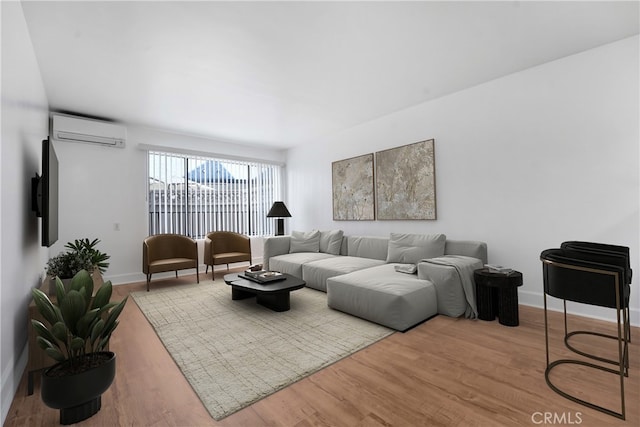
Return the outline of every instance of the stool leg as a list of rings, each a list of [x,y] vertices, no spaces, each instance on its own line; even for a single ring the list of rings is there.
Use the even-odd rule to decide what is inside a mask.
[[[478,318],[482,320],[490,321],[494,320],[496,315],[495,311],[494,300],[494,290],[492,287],[481,285],[483,284],[477,284],[476,289],[476,298],[477,302]]]
[[[499,289],[498,315],[500,324],[507,326],[519,326],[518,300],[517,287],[509,287]]]
[[[27,395],[33,395],[34,381],[33,374],[34,376],[34,371],[30,370],[28,373],[28,378]]]

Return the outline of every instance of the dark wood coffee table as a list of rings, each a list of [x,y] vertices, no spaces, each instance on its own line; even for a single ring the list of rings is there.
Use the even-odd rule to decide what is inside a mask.
[[[232,300],[240,300],[256,296],[257,303],[277,312],[289,311],[290,307],[290,292],[305,287],[306,282],[296,277],[284,273],[285,279],[263,284],[239,277],[238,274],[228,274],[224,276],[225,283],[231,286],[232,290]]]

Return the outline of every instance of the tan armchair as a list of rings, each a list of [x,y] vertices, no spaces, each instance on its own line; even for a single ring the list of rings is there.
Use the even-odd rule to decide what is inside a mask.
[[[249,237],[238,233],[225,231],[217,231],[207,234],[204,245],[204,262],[206,266],[205,274],[208,273],[209,266],[212,266],[212,276],[213,274],[213,267],[216,265],[226,264],[228,270],[228,265],[231,263],[248,261],[251,265],[251,247]]]
[[[197,243],[192,239],[183,235],[173,234],[160,234],[147,237],[143,243],[143,271],[146,275],[147,281],[147,291],[149,291],[149,286],[152,274],[162,272],[175,271],[178,278],[178,270],[196,268],[197,280],[199,284],[198,257]]]

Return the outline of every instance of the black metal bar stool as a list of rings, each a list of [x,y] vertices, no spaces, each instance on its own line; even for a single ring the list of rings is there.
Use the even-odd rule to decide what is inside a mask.
[[[624,379],[628,374],[629,361],[628,346],[630,339],[630,323],[628,312],[631,276],[627,249],[626,256],[622,253],[599,249],[589,250],[586,246],[572,247],[571,243],[586,243],[584,242],[565,242],[565,248],[549,249],[542,252],[540,258],[543,264],[546,359],[545,379],[550,388],[567,399],[618,418],[625,419]],[[552,369],[563,364],[576,364],[619,375],[620,379],[620,412],[581,399],[562,390],[551,382],[549,375]],[[566,301],[581,303],[616,309],[617,325],[617,336],[588,331],[567,331]],[[566,347],[577,354],[602,362],[615,365],[615,369],[578,359],[561,359],[550,362],[547,310],[547,295],[563,300],[565,333],[564,340]],[[579,334],[588,334],[617,341],[618,360],[606,359],[587,352],[578,350],[570,344],[569,339]]]
[[[561,249],[568,249],[584,253],[592,253],[604,255],[606,257],[612,257],[625,268],[624,279],[623,283],[629,287],[626,291],[630,291],[630,287],[632,280],[632,270],[630,266],[630,253],[628,247],[607,244],[579,241],[569,241],[561,243]],[[626,323],[625,333],[627,341],[631,343],[630,326],[630,321]],[[627,319],[630,319],[629,303],[624,306]],[[615,364],[617,362],[586,355],[595,359]],[[582,331],[576,331],[583,333],[589,333]],[[592,333],[594,335],[600,335],[602,334]],[[580,353],[580,351],[574,349],[574,351]]]

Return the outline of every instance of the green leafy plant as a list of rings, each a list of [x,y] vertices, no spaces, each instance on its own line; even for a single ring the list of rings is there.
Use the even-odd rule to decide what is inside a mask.
[[[69,250],[66,252],[62,252],[56,256],[48,260],[46,268],[47,274],[51,277],[58,277],[62,279],[72,278],[78,272],[84,269],[91,273],[96,267],[103,274],[109,266],[108,260],[110,256],[95,248],[100,241],[98,238],[91,241],[85,238],[83,239],[77,239],[72,242],[66,243],[64,247]]]
[[[89,254],[80,252],[62,252],[56,256],[49,259],[46,268],[47,273],[50,277],[65,279],[74,277],[76,273],[82,270],[93,271],[94,266],[90,258]]]
[[[119,324],[118,319],[127,301],[127,297],[118,303],[110,301],[112,293],[112,282],[106,281],[92,297],[94,286],[92,277],[87,270],[81,270],[72,279],[69,292],[65,291],[64,285],[60,279],[56,277],[56,303],[52,302],[46,294],[38,289],[32,289],[32,295],[37,309],[44,319],[44,323],[33,318],[31,322],[37,333],[37,343],[45,352],[49,356],[58,362],[65,362],[73,369],[74,365],[81,365],[83,359],[105,349],[113,332]]]
[[[109,265],[106,261],[111,257],[97,249],[96,246],[101,241],[97,238],[92,241],[86,238],[83,239],[77,239],[72,242],[68,242],[65,247],[76,253],[84,255],[84,254],[88,255],[93,266],[97,267],[101,273],[105,272]]]

